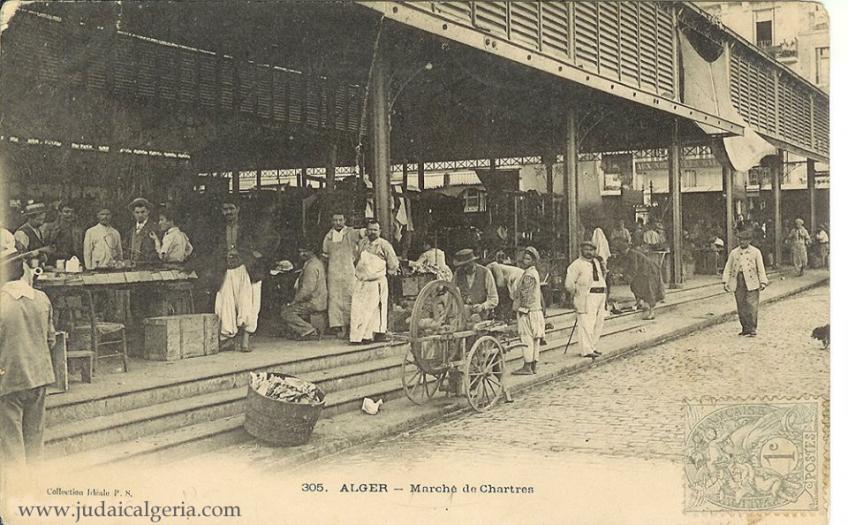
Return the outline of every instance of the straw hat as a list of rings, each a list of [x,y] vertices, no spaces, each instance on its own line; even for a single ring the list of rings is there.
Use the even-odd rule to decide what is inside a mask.
[[[45,204],[41,202],[28,204],[25,208],[23,212],[24,215],[28,216],[32,215],[36,215],[47,212],[47,208]]]
[[[473,249],[463,249],[456,252],[454,256],[454,265],[459,266],[471,263],[478,259],[474,254]]]

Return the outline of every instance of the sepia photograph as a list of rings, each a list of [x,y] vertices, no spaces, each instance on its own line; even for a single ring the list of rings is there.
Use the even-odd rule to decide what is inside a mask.
[[[824,525],[832,522],[831,413],[831,190],[830,171],[831,1],[730,1],[8,0],[0,3],[0,525],[463,523],[627,525]]]

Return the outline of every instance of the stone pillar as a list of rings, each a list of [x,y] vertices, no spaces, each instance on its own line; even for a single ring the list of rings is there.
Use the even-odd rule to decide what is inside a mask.
[[[679,134],[679,120],[674,118],[671,128],[671,141],[668,151],[669,185],[669,191],[672,207],[672,220],[671,267],[672,273],[671,277],[670,288],[679,287],[683,282],[682,231],[683,227],[682,220],[681,173],[681,150]]]

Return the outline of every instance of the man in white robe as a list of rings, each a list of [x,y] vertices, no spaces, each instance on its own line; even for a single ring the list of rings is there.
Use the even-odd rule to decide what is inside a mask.
[[[388,324],[388,306],[389,299],[387,273],[394,275],[398,271],[399,261],[390,242],[379,237],[381,230],[378,221],[370,219],[366,228],[366,238],[361,240],[358,246],[352,297],[351,311],[350,342],[356,344],[385,340]]]

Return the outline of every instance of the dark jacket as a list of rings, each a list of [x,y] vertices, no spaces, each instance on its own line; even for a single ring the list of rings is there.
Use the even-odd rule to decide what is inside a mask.
[[[279,235],[269,227],[253,224],[239,220],[239,230],[236,245],[240,261],[246,268],[252,282],[260,281],[266,276],[274,265],[279,243]],[[216,292],[220,287],[228,268],[227,257],[226,228],[225,224],[220,224],[214,228],[208,247],[198,246],[202,254],[187,263],[187,267],[197,272],[200,286]],[[256,257],[253,252],[259,253],[262,257]]]
[[[155,248],[155,243],[149,234],[154,231],[151,221],[149,219],[140,232],[136,233],[136,228],[135,224],[132,225],[127,236],[128,242],[125,252],[129,260],[133,262],[158,262],[159,258]]]

